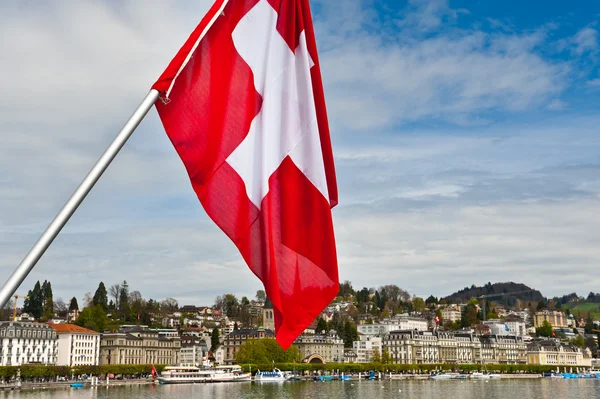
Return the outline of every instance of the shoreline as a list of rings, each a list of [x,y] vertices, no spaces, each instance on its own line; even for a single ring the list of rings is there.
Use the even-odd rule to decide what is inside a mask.
[[[107,385],[105,381],[94,385],[89,381],[65,381],[37,383],[24,383],[19,387],[13,384],[9,385],[0,385],[0,391],[16,391],[25,390],[29,391],[36,390],[45,390],[93,388],[104,388],[138,385],[158,385],[158,381],[146,380],[111,380]],[[393,374],[382,376],[382,379],[371,380],[375,382],[386,381],[430,381],[429,375]],[[504,380],[543,379],[543,376],[539,374],[503,374],[499,379]],[[349,381],[356,382],[371,382],[365,377],[360,377],[353,375]],[[312,377],[305,377],[301,380],[295,382],[313,382]],[[70,387],[74,383],[82,383],[83,387]],[[468,380],[481,381],[472,379]]]

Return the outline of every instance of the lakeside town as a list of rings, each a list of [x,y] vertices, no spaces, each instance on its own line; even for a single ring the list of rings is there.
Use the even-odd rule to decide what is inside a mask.
[[[600,295],[592,293],[586,298],[572,294],[561,298],[546,299],[537,291],[509,282],[523,290],[510,293],[504,283],[467,288],[447,298],[417,297],[394,285],[354,290],[350,282],[341,283],[339,295],[285,352],[274,341],[274,311],[264,291],[258,291],[253,299],[227,294],[217,297],[212,306],[180,305],[172,297],[162,301],[146,300],[125,282],[106,288],[102,282],[94,294],[86,294],[82,308],[74,297],[67,306],[62,300],[53,301],[51,282],[45,281],[28,292],[21,307],[16,296],[10,307],[5,307],[0,324],[0,366],[53,365],[71,367],[113,365],[137,365],[186,366],[283,363],[338,364],[351,363],[401,365],[419,364],[540,365],[573,371],[589,369],[597,365],[600,322],[597,317],[598,306],[592,306]],[[465,301],[448,301],[453,297],[468,297],[474,292],[490,292],[476,295]]]

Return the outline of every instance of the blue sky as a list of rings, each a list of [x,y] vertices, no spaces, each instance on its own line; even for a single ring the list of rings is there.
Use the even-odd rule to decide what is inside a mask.
[[[594,2],[528,2],[526,7],[515,1],[314,1],[313,8],[340,189],[340,204],[334,211],[341,279],[350,279],[358,288],[394,283],[417,295],[447,295],[468,285],[510,280],[526,283],[549,295],[599,291],[600,161],[600,101],[600,6]],[[0,4],[3,23],[0,28],[0,83],[4,89],[0,107],[0,271],[8,275],[94,163],[209,6],[209,1],[150,1],[143,9],[134,1],[115,4],[81,0],[75,3],[49,2],[42,8],[14,0]],[[153,110],[20,290],[25,293],[37,279],[51,279],[57,297],[67,298],[93,292],[100,280],[110,285],[125,279],[146,298],[174,297],[181,303],[210,304],[216,295],[230,292],[251,297],[260,286],[226,237],[208,220],[191,189],[185,172]]]

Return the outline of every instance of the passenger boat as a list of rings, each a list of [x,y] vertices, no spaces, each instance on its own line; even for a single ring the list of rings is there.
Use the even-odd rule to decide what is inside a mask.
[[[254,379],[255,381],[264,382],[282,382],[288,380],[291,376],[276,368],[271,371],[259,371],[255,374]]]
[[[209,382],[214,372],[214,369],[202,369],[192,366],[167,366],[162,372],[160,376],[157,378],[160,384],[172,384],[195,383],[200,383]]]
[[[220,366],[208,368],[201,368],[190,366],[169,366],[165,368],[158,379],[160,384],[211,383],[209,382],[234,382],[251,381],[251,373],[243,373],[240,365],[232,365],[230,366]]]

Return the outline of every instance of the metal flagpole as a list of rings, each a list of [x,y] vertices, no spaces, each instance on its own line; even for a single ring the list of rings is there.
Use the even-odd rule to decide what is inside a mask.
[[[6,282],[0,290],[0,307],[4,307],[8,301],[36,264],[79,206],[121,149],[158,98],[160,93],[156,90],[151,90],[146,96],[113,141],[63,207]]]

